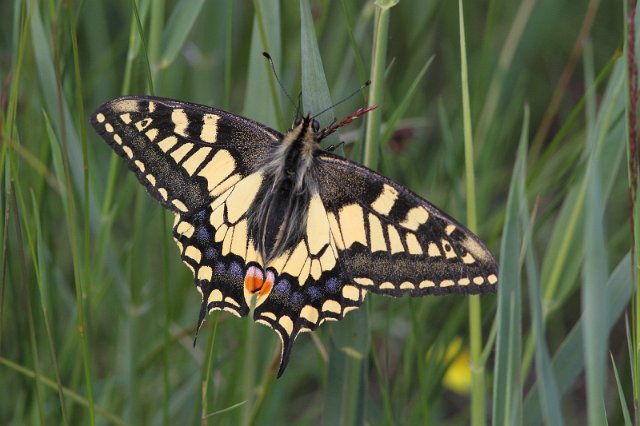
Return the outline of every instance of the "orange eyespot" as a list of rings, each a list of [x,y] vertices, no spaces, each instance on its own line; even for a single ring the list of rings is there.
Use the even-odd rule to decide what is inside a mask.
[[[245,276],[244,283],[245,288],[249,293],[253,294],[258,291],[263,287],[264,281],[264,275],[261,269],[255,266],[252,266],[247,269]]]
[[[269,294],[273,286],[274,278],[274,273],[268,270],[265,280],[265,275],[261,268],[254,266],[250,266],[246,272],[244,280],[244,285],[247,291],[251,294],[258,292],[260,296]]]

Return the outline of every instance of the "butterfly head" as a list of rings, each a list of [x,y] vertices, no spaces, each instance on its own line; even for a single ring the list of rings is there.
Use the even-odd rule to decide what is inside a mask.
[[[318,120],[313,117],[309,114],[304,115],[306,116],[300,116],[295,118],[293,123],[292,130],[296,128],[311,129],[314,133],[318,133],[320,129],[320,124]]]

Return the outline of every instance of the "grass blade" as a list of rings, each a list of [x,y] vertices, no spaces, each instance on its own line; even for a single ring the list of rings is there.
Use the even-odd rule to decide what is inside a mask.
[[[583,330],[584,336],[585,370],[587,382],[587,411],[589,424],[594,425],[606,424],[606,418],[604,402],[604,392],[606,353],[608,335],[606,327],[606,310],[602,308],[608,306],[608,293],[601,283],[605,282],[608,268],[605,235],[603,223],[604,213],[600,175],[599,162],[597,156],[597,135],[601,130],[596,127],[595,99],[590,96],[587,100],[587,147],[590,153],[587,166],[585,210],[586,214],[584,223],[585,241],[585,260],[583,266],[582,307],[585,326]],[[591,51],[588,45],[585,49],[585,71],[588,82],[593,83],[592,73],[593,69]]]
[[[520,375],[522,319],[521,315],[521,251],[523,244],[523,237],[519,222],[522,212],[526,210],[526,206],[522,205],[522,198],[520,194],[524,193],[524,183],[526,179],[526,165],[527,127],[524,122],[518,153],[507,200],[506,216],[501,245],[500,279],[500,286],[498,292],[497,324],[495,373],[493,391],[493,412],[492,417],[494,425],[513,424],[520,424],[522,420],[522,401]],[[472,419],[479,424],[485,419]]]
[[[174,62],[176,57],[182,48],[199,15],[205,0],[181,0],[176,6],[172,13],[164,30],[162,40],[163,49],[158,67],[162,69],[167,67]]]

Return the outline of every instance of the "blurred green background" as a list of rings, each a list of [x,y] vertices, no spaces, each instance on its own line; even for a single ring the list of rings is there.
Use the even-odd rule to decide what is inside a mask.
[[[0,424],[334,424],[604,424],[639,424],[633,403],[639,387],[638,332],[631,250],[628,171],[629,105],[635,101],[628,88],[626,1],[495,0],[462,2],[437,0],[363,1],[188,0],[86,1],[7,0],[0,3],[0,235],[1,239],[0,312]],[[276,84],[261,52],[270,51],[284,85],[294,99],[302,91],[305,108],[313,112],[343,99],[369,78],[373,86],[333,109],[338,120],[370,102],[379,109],[341,131],[345,156],[364,162],[415,191],[474,229],[502,263],[498,295],[393,300],[374,296],[346,319],[299,337],[285,376],[276,381],[272,367],[279,357],[279,339],[266,327],[219,312],[210,315],[196,345],[192,346],[200,298],[169,234],[172,218],[155,203],[89,125],[89,116],[100,103],[123,94],[151,94],[213,105],[286,131],[296,111]]]

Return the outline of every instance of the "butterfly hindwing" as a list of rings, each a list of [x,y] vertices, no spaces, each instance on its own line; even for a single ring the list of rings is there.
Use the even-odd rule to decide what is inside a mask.
[[[179,214],[191,213],[199,210],[252,171],[265,155],[271,143],[278,141],[282,135],[266,127],[245,118],[206,106],[154,97],[121,97],[108,102],[99,107],[92,118],[92,123],[98,132],[127,163],[150,193],[155,198],[165,207]]]
[[[274,329],[282,339],[282,352],[279,375],[283,372],[287,364],[292,346],[299,333],[313,331],[324,322],[341,320],[348,312],[360,306],[364,300],[367,290],[353,284],[342,265],[338,250],[332,235],[328,216],[320,195],[316,194],[310,198],[306,221],[306,231],[304,237],[290,250],[268,263],[267,270],[274,276],[274,284],[269,297],[256,307],[253,319]]]
[[[251,202],[261,188],[262,176],[260,172],[254,172],[239,181],[217,197],[214,201],[203,209],[191,215],[176,215],[174,226],[174,237],[180,249],[184,263],[193,271],[195,283],[203,299],[198,325],[202,323],[205,314],[213,310],[220,309],[228,311],[238,316],[244,316],[248,313],[250,299],[254,293],[258,293],[258,302],[262,301],[270,291],[273,283],[273,274],[264,270],[261,256],[248,232],[248,219]]]
[[[328,153],[323,153],[320,158],[323,165],[318,168],[320,193],[325,204],[344,273],[358,286],[376,293],[398,296],[408,293],[414,296],[433,294],[471,294],[492,291],[497,280],[497,265],[492,255],[477,237],[454,219],[402,186],[360,165]]]

